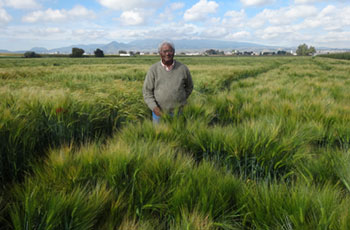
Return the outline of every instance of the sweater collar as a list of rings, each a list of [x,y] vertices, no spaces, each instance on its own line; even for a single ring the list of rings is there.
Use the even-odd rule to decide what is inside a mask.
[[[162,59],[160,62],[163,67],[166,71],[171,71],[173,68],[175,64],[175,59],[172,64],[173,65],[167,66],[162,63]]]

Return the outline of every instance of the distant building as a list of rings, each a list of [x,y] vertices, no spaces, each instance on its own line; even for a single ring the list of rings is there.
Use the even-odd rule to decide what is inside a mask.
[[[202,54],[198,52],[188,52],[190,53],[185,53],[185,55],[190,56],[197,56]]]

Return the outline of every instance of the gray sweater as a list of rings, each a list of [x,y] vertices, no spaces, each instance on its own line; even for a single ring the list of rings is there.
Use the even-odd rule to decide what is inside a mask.
[[[160,107],[164,111],[171,111],[177,107],[180,107],[186,104],[187,100],[193,89],[193,83],[191,75],[189,69],[183,64],[175,60],[175,64],[172,70],[166,71],[160,62],[153,64],[150,68],[146,76],[143,87],[143,96],[146,103],[152,111],[156,106]]]

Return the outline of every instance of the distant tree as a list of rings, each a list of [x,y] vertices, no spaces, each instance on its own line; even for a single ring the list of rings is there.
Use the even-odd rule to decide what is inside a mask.
[[[224,55],[225,54],[224,51],[217,51],[217,54],[220,55]]]
[[[32,51],[28,51],[24,53],[24,57],[27,58],[35,58],[42,57],[40,55]]]
[[[72,52],[71,57],[82,57],[85,51],[83,49],[79,48],[72,48]]]
[[[299,45],[296,51],[297,55],[302,56],[306,56],[308,51],[308,46],[306,44],[302,44],[300,45]]]
[[[104,53],[101,49],[98,48],[94,51],[95,57],[104,57]]]
[[[315,47],[311,46],[309,48],[309,54],[311,54],[311,55],[316,53],[316,51]]]
[[[126,54],[128,53],[124,50],[119,50],[119,54]]]
[[[274,52],[261,52],[260,55],[267,56],[271,56],[277,54]]]
[[[277,55],[286,55],[287,53],[287,52],[283,50],[279,50],[278,52],[277,50]]]
[[[218,50],[210,49],[208,50],[207,51],[206,49],[205,54],[210,55],[217,55],[219,51]]]
[[[296,51],[297,55],[302,56],[312,55],[312,54],[316,53],[316,49],[315,48],[311,46],[309,48],[305,43],[300,45],[299,45]]]

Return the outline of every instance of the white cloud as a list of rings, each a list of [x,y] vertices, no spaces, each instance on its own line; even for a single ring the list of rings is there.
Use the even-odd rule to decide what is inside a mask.
[[[313,28],[317,28],[328,31],[336,31],[349,30],[350,24],[350,7],[348,7],[338,8],[332,5],[327,5],[317,16],[310,18],[309,18],[300,24],[300,27],[303,29]]]
[[[4,0],[4,5],[10,7],[17,9],[33,9],[38,8],[41,6],[34,0]]]
[[[11,21],[12,18],[11,15],[8,14],[5,9],[1,9],[0,7],[0,25],[2,25],[6,24]]]
[[[242,4],[243,3],[246,6],[260,6],[270,4],[275,2],[275,0],[240,0]]]
[[[172,3],[170,6],[170,9],[173,10],[177,10],[181,9],[186,5],[184,3],[180,2],[174,2],[176,3]]]
[[[295,0],[293,1],[297,4],[309,4],[311,3],[324,2],[328,0]]]
[[[201,0],[197,3],[191,8],[186,11],[184,15],[184,19],[187,21],[196,21],[205,19],[208,15],[208,14],[215,13],[219,5],[214,1]]]
[[[45,11],[35,11],[23,17],[22,20],[25,22],[33,23],[36,22],[49,22],[47,21],[56,22],[65,21],[71,19],[91,18],[95,18],[95,14],[93,11],[89,10],[82,6],[78,5],[76,6],[70,10],[64,10],[66,9],[58,10],[54,10],[50,8]]]
[[[82,29],[78,29],[76,30],[72,30],[70,31],[74,38],[79,41],[83,42],[88,41],[86,42],[91,42],[91,40],[97,40],[106,36],[106,32],[103,30],[98,30]]]
[[[210,28],[203,30],[204,31],[200,34],[204,37],[207,38],[220,38],[225,37],[228,33],[226,29],[222,27],[213,27],[215,28]]]
[[[269,10],[265,10],[254,18],[256,25],[260,20],[260,29],[255,29],[255,38],[260,41],[265,41],[271,44],[283,44],[287,45],[305,43],[318,44],[323,46],[344,47],[349,46],[350,28],[350,6],[342,7],[338,7],[335,5],[329,5],[321,9],[317,9],[312,6],[299,5],[292,7],[292,6],[273,11]],[[247,26],[252,26],[252,23],[248,23]],[[267,21],[269,24],[265,27],[264,27]],[[275,19],[279,17],[279,21]]]
[[[164,20],[168,20],[170,21],[174,19],[174,12],[178,10],[183,8],[184,7],[184,3],[179,2],[175,2],[175,3],[170,4],[170,6],[167,6],[164,11],[165,12],[160,13],[160,15],[159,16],[162,21]]]
[[[303,32],[297,30],[296,27],[287,25],[282,25],[284,26],[270,26],[261,30],[259,30],[255,31],[254,36],[256,40],[256,42],[261,44],[262,43],[271,45],[286,46],[290,46],[297,45],[301,43],[309,43],[313,44],[315,35],[314,34],[310,35],[309,33],[301,33]]]
[[[171,23],[169,24],[164,24],[151,29],[145,30],[144,31],[139,33],[135,33],[135,36],[138,37],[156,39],[162,39],[171,38],[172,40],[181,39],[188,39],[201,38],[201,34],[203,30],[204,29],[193,24],[183,23]],[[134,39],[136,38],[131,38]]]
[[[110,39],[105,39],[109,34],[103,29],[98,28],[94,28],[91,24],[88,29],[81,29],[70,27],[65,26],[59,27],[48,27],[32,25],[24,25],[22,26],[8,26],[6,29],[6,33],[1,33],[0,42],[2,38],[3,39],[13,41],[13,42],[3,45],[5,43],[0,43],[2,46],[0,49],[2,48],[10,50],[24,50],[29,49],[36,46],[50,48],[55,48],[82,43],[90,44],[93,43],[103,43],[105,44],[111,41]]]
[[[291,32],[289,27],[284,26],[270,26],[262,30],[258,31],[257,32],[256,34],[263,39],[271,39],[281,37],[279,36],[284,35],[285,36]]]
[[[142,12],[135,10],[131,10],[129,11],[125,11],[121,14],[120,19],[121,23],[124,25],[129,25],[131,26],[140,25],[145,23],[145,15],[142,14]]]
[[[320,42],[327,43],[331,42],[338,43],[349,42],[350,32],[350,31],[346,31],[342,32],[330,32],[324,35],[321,35],[319,39]]]
[[[23,17],[22,20],[25,22],[31,22],[31,23],[39,21],[52,21],[65,20],[67,15],[60,10],[47,9],[46,11],[37,11],[33,12],[30,14]]]
[[[99,3],[103,6],[110,9],[115,10],[123,10],[125,11],[134,9],[149,8],[155,7],[159,6],[162,2],[161,0],[126,0],[128,1],[122,0],[98,0]]]
[[[36,28],[34,32],[34,34],[41,36],[45,36],[46,37],[51,35],[55,35],[58,34],[63,33],[63,30],[59,28],[55,27],[50,27],[46,28]]]
[[[333,5],[329,5],[327,6],[320,12],[319,16],[322,17],[333,16],[337,13],[338,13],[337,9],[338,8]]]
[[[261,30],[255,31],[255,39],[262,41],[266,41],[270,44],[288,45],[304,43],[318,43],[323,33],[317,30],[306,31],[298,30],[298,26],[290,26],[284,25],[282,26],[270,26]]]
[[[324,0],[319,1],[321,0],[295,0],[293,1],[297,4],[307,4],[311,3],[320,2]]]
[[[332,0],[334,1],[328,0],[294,0],[294,3],[297,4],[309,4],[314,3],[325,2],[329,1],[330,2],[338,1],[339,2],[345,2],[348,0]]]
[[[64,37],[65,33],[68,30],[56,27],[39,27],[31,25],[27,25],[25,26],[9,26],[7,29],[9,38],[10,37],[16,38],[20,37],[22,39],[28,39],[28,41],[33,40],[40,40],[44,38],[46,39],[44,40],[57,39],[66,39],[66,37]],[[21,34],[21,36],[17,35]]]
[[[243,40],[243,39],[245,40],[251,38],[251,36],[250,32],[246,31],[240,31],[235,33],[229,34],[230,35],[226,36],[226,39],[233,40]]]
[[[301,6],[296,6],[285,9],[287,10],[282,10],[282,12],[281,13],[285,15],[285,17],[292,19],[304,18],[316,15],[318,11],[318,10],[316,7],[307,5],[299,5]]]
[[[207,24],[210,25],[215,25],[215,26],[219,25],[220,27],[221,23],[221,18],[219,17],[213,17],[209,19],[208,18]]]
[[[236,27],[240,27],[244,26],[245,22],[247,18],[245,11],[243,9],[239,11],[229,11],[225,13],[224,18],[222,21],[222,22],[225,26]]]
[[[317,15],[318,11],[316,7],[308,5],[300,5],[296,6],[292,6],[283,8],[276,10],[265,9],[254,17],[249,24],[252,28],[259,28],[265,25],[265,23],[269,23],[272,25],[285,25],[295,23],[297,20],[302,19],[308,18]]]
[[[77,5],[69,11],[67,12],[69,17],[95,17],[95,13],[93,11],[89,10],[86,8],[80,5]]]

